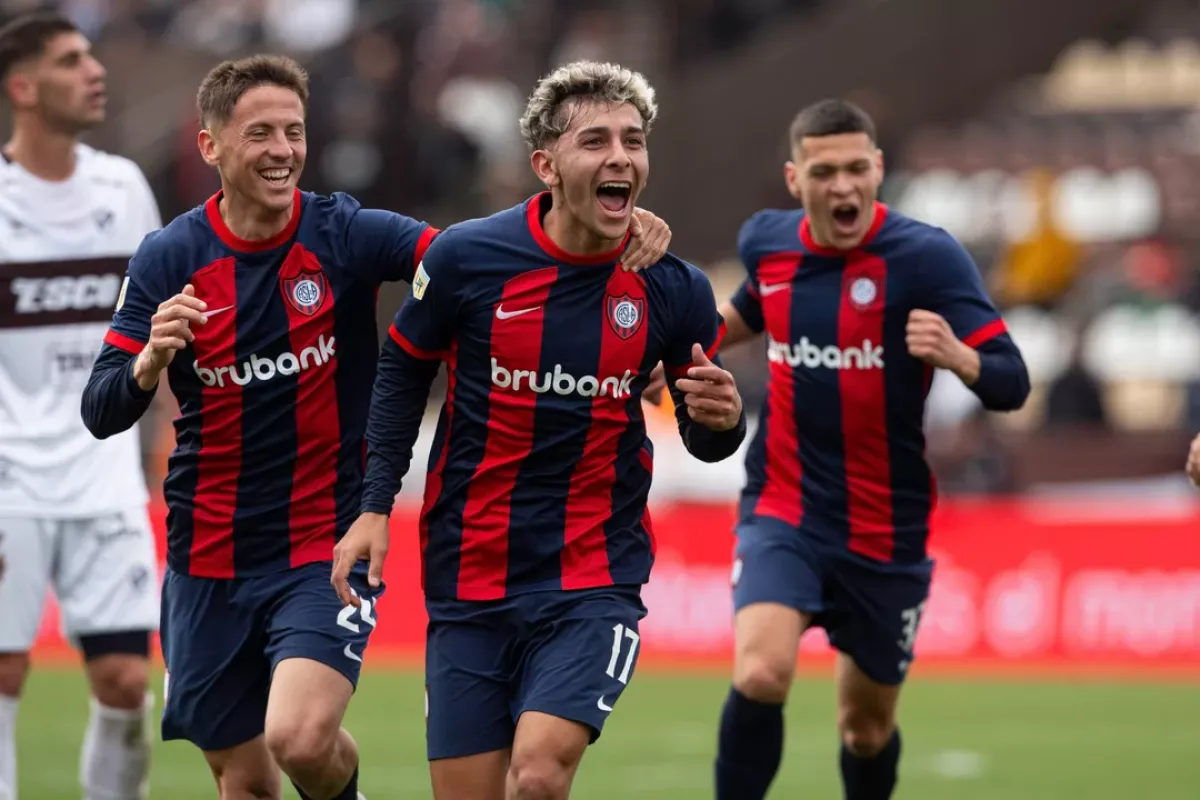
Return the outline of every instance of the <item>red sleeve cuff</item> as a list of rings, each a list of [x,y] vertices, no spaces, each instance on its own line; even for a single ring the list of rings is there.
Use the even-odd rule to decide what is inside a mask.
[[[988,341],[1008,332],[1004,320],[998,318],[986,324],[962,340],[965,344],[973,348],[977,348]]]
[[[144,347],[143,343],[110,329],[105,334],[104,341],[111,345],[134,355],[138,355]]]

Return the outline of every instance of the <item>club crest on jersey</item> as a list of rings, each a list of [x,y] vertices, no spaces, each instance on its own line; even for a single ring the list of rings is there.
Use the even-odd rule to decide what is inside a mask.
[[[299,312],[307,316],[313,316],[320,310],[328,292],[328,284],[322,272],[303,272],[296,277],[283,279],[282,284],[283,294],[291,306]]]
[[[853,306],[860,311],[865,310],[873,305],[879,296],[878,287],[873,279],[863,276],[853,280],[849,289],[849,298]]]
[[[637,333],[644,321],[645,299],[635,299],[626,294],[620,297],[607,296],[607,303],[608,320],[614,332],[622,339],[629,339]]]

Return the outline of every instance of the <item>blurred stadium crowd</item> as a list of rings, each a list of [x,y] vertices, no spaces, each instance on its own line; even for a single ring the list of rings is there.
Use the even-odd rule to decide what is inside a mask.
[[[983,414],[973,396],[951,379],[936,380],[929,407],[931,456],[948,491],[997,492],[1049,483],[1159,477],[1181,467],[1190,431],[1200,427],[1200,13],[1194,1],[1145,3],[1135,22],[1102,39],[1080,38],[1037,73],[998,87],[964,114],[910,130],[889,130],[886,106],[872,107],[870,86],[859,99],[879,119],[889,167],[883,198],[895,208],[952,231],[971,249],[1029,362],[1036,389],[1025,411],[1001,418]],[[39,6],[57,6],[84,26],[109,70],[112,117],[94,142],[137,159],[150,176],[166,219],[202,202],[218,185],[195,149],[194,87],[213,60],[265,49],[293,53],[308,67],[314,80],[305,186],[314,191],[348,190],[367,205],[390,208],[442,225],[511,205],[534,190],[516,123],[531,83],[551,65],[582,57],[617,61],[639,69],[665,88],[673,77],[747,47],[782,21],[812,18],[830,5],[819,0],[71,0],[61,3],[0,0],[3,17]],[[725,250],[681,254],[709,270],[718,298],[728,294],[744,276],[733,249],[737,224],[756,208],[733,213]],[[728,358],[754,408],[761,398],[766,363],[757,349]],[[171,433],[149,432],[148,447],[160,462]],[[401,296],[394,293],[380,299],[384,321]]]

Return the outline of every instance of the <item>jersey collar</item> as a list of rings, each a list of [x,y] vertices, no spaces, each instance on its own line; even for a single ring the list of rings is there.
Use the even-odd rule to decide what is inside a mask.
[[[223,192],[220,190],[208,199],[205,205],[206,216],[213,230],[225,245],[234,250],[242,252],[261,252],[273,249],[285,243],[294,235],[299,223],[301,212],[302,198],[300,190],[296,188],[292,216],[284,229],[270,238],[258,240],[248,240],[240,238],[230,230],[224,221],[219,209],[219,203]]]
[[[544,230],[542,220],[544,210],[548,211],[551,203],[551,193],[546,191],[535,195],[526,201],[526,217],[529,229],[535,241],[549,256],[560,263],[579,266],[597,266],[619,261],[630,238],[628,231],[618,247],[608,252],[593,255],[573,254],[559,247]]]
[[[813,240],[810,229],[809,218],[806,213],[802,218],[799,228],[799,237],[806,250],[815,255],[826,256],[842,256],[851,251],[846,251],[820,245]],[[886,220],[888,213],[888,207],[883,203],[876,201],[873,211],[874,215],[872,223],[860,244],[853,250],[860,250],[866,247],[876,237]]]

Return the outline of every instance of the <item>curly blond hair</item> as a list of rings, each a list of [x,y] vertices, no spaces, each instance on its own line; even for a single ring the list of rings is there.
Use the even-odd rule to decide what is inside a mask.
[[[574,111],[581,102],[598,102],[618,105],[628,103],[634,106],[641,116],[644,130],[648,133],[658,113],[654,90],[642,74],[615,64],[589,61],[577,61],[559,67],[541,79],[532,93],[520,122],[521,133],[531,151],[541,149],[555,141],[569,129]]]

